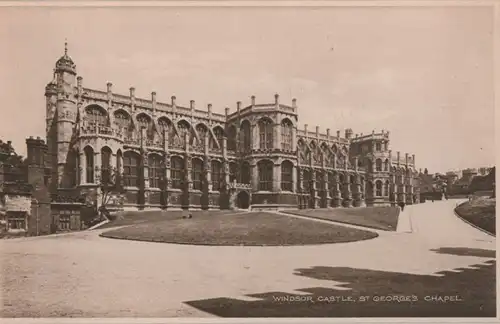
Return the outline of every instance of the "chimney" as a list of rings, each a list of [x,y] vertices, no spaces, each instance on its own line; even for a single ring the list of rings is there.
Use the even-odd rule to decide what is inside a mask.
[[[240,114],[241,106],[241,101],[238,101],[237,104],[237,110],[238,114]]]
[[[176,96],[171,96],[171,103],[172,107],[176,107]]]
[[[130,87],[130,97],[135,99],[135,89],[134,87]]]
[[[230,108],[226,107],[225,109],[225,113],[226,119],[227,120],[229,114]]]
[[[326,129],[327,139],[331,138],[330,137],[330,129],[328,128]]]
[[[252,95],[251,98],[251,105],[254,106],[255,106],[255,97],[256,99],[255,95]]]
[[[298,99],[294,98],[292,100],[292,108],[296,109],[297,107],[297,100]]]
[[[316,136],[318,139],[319,135],[319,126],[316,126]]]
[[[107,82],[107,92],[110,93],[112,92],[112,85],[114,85],[110,82]]]
[[[194,100],[190,100],[190,108],[193,112],[195,109],[195,101]]]
[[[408,159],[409,155],[408,153],[405,153],[405,163],[408,163]]]
[[[275,96],[275,105],[278,106],[279,104],[279,94],[276,93]]]
[[[308,124],[304,124],[304,131],[306,136],[308,136]]]

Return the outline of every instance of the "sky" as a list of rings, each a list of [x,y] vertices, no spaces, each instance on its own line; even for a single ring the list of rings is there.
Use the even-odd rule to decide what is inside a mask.
[[[251,95],[256,95],[256,103],[272,103],[277,92],[282,103],[291,105],[292,98],[296,98],[299,109],[299,129],[306,123],[311,131],[319,124],[321,132],[352,128],[354,133],[365,134],[384,129],[390,131],[390,149],[416,155],[417,168],[428,168],[429,172],[441,172],[471,167],[492,166],[494,161],[493,14],[489,7],[253,7],[184,8],[180,7],[80,8],[52,7],[4,8],[0,9],[0,44],[5,44],[0,52],[0,96],[1,100],[0,139],[12,141],[17,153],[26,154],[25,137],[34,136],[45,137],[45,108],[44,87],[51,79],[56,60],[63,55],[65,38],[68,42],[68,53],[75,62],[84,87],[105,90],[107,81],[113,82],[113,91],[127,95],[131,86],[136,87],[136,97],[150,99],[152,91],[157,91],[157,101],[168,102],[174,94],[179,105],[187,106],[194,99],[198,110],[213,103],[213,111],[223,113],[226,106],[235,111],[237,100],[249,105]]]

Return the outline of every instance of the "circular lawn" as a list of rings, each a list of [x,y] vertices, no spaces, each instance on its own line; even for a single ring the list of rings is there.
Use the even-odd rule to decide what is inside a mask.
[[[101,234],[102,237],[143,241],[196,245],[242,246],[276,246],[307,245],[351,242],[375,238],[379,235],[373,232],[320,222],[292,217],[275,213],[257,212],[246,212],[235,214],[199,214],[190,219],[184,219],[180,218],[132,225],[108,231]]]

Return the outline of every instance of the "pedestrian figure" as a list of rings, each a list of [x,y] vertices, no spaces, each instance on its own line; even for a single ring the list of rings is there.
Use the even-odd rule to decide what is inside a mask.
[[[191,219],[192,217],[192,213],[189,213],[188,218]]]
[[[401,209],[401,211],[404,211],[405,203],[406,202],[401,201],[400,203],[399,201],[399,206]]]

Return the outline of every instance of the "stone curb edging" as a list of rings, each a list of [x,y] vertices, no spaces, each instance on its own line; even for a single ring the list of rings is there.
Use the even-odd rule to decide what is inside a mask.
[[[476,225],[468,221],[461,216],[457,213],[456,208],[460,206],[460,204],[453,209],[455,216],[467,224],[484,233],[495,238],[496,238],[496,235],[484,229],[483,229]]]
[[[108,219],[105,219],[105,220],[87,229],[88,230],[100,229],[98,228],[110,222]]]

